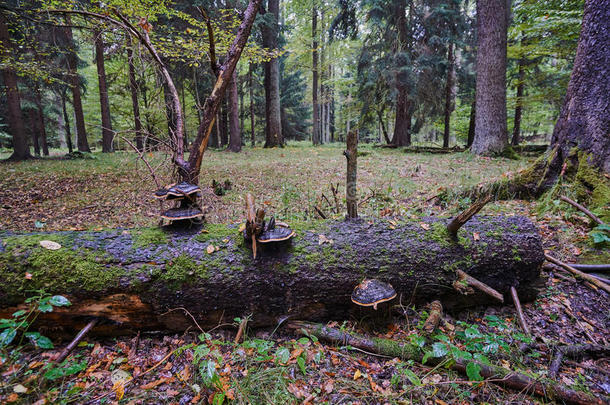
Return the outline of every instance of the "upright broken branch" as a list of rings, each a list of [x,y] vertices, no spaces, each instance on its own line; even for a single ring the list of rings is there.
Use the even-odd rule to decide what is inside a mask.
[[[216,82],[210,95],[206,100],[203,109],[201,123],[198,130],[197,136],[192,145],[190,151],[189,160],[185,164],[179,165],[182,178],[197,185],[203,155],[207,147],[208,141],[215,122],[217,112],[226,90],[249,36],[253,22],[259,9],[262,0],[250,0],[244,14],[244,18],[238,29],[234,40],[227,54],[225,61],[219,69],[219,73]]]
[[[357,150],[358,136],[356,132],[353,131],[347,134],[347,147],[344,153],[347,160],[346,194],[347,218],[358,218],[357,209]]]
[[[472,204],[469,208],[458,215],[447,225],[447,229],[452,236],[455,237],[459,229],[469,220],[483,208],[491,199],[491,194],[488,194],[483,198]]]

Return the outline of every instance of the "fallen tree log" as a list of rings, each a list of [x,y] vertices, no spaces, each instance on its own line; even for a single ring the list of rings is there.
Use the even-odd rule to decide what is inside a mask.
[[[129,333],[136,330],[183,330],[196,324],[203,329],[251,314],[250,326],[274,325],[281,319],[320,320],[349,318],[353,308],[350,298],[353,288],[365,278],[377,278],[391,283],[400,297],[394,302],[422,304],[438,299],[446,310],[485,304],[498,304],[493,298],[479,291],[465,296],[453,287],[459,269],[509,298],[511,286],[515,286],[521,299],[527,301],[534,298],[538,290],[540,269],[544,256],[540,237],[534,224],[525,217],[475,217],[452,238],[446,229],[447,219],[427,218],[415,220],[373,220],[325,221],[292,225],[297,235],[289,244],[275,248],[265,245],[255,260],[237,225],[205,225],[204,230],[177,231],[154,229],[79,231],[27,234],[0,234],[0,317],[8,317],[33,290],[43,289],[50,294],[64,294],[74,305],[41,316],[39,320],[48,326],[64,326],[71,332],[79,330],[94,317],[102,319],[92,333]],[[53,240],[62,246],[56,250],[50,250],[39,245],[41,240]]]

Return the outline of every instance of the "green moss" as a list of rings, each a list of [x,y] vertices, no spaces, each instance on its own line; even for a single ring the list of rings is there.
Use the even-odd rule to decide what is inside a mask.
[[[164,244],[168,242],[168,236],[161,228],[155,227],[153,228],[142,228],[132,232],[133,244],[133,248],[138,248],[145,247],[151,245],[157,245]]]
[[[28,235],[18,236],[2,239],[6,244],[4,253],[0,254],[0,276],[3,280],[3,289],[11,296],[22,296],[27,290],[43,289],[50,293],[77,289],[81,291],[102,291],[109,286],[118,284],[119,278],[125,274],[125,270],[120,267],[112,265],[104,252],[91,250],[82,248],[78,251],[63,247],[57,250],[51,250],[43,248],[38,244],[42,240],[53,240],[65,246],[69,245],[61,235]],[[30,280],[25,277],[25,272],[32,274]]]
[[[160,277],[162,279],[168,282],[168,285],[172,288],[177,288],[186,281],[195,277],[204,279],[209,277],[208,269],[208,265],[215,268],[214,264],[209,263],[205,264],[197,263],[191,256],[183,254],[171,260],[166,266]]]
[[[379,338],[373,337],[372,340],[376,349],[378,353],[382,353],[386,355],[400,358],[404,360],[417,360],[421,357],[420,353],[420,349],[415,345],[405,344],[401,344],[388,339]]]
[[[576,179],[575,190],[579,201],[583,201],[588,202],[588,208],[599,215],[604,222],[610,222],[610,181],[598,170],[588,163],[589,156],[583,152],[579,152],[578,157],[578,166],[575,178]]]
[[[508,145],[500,154],[502,157],[513,160],[519,160],[520,158],[519,154],[517,153],[511,145]]]
[[[472,244],[472,240],[466,236],[466,232],[461,228],[458,232],[457,238],[452,237],[447,229],[447,227],[443,221],[439,221],[432,224],[430,230],[424,233],[424,238],[427,240],[433,241],[444,247],[450,246],[452,244],[457,243],[465,248],[469,248]]]

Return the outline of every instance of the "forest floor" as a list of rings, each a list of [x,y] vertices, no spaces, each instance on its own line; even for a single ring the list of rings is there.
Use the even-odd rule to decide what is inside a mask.
[[[283,330],[248,330],[242,343],[234,344],[236,324],[210,331],[193,330],[173,335],[149,333],[119,338],[86,338],[62,365],[51,365],[66,342],[55,341],[55,349],[38,350],[27,344],[0,350],[0,403],[156,403],[177,404],[202,403],[327,403],[378,404],[393,403],[548,403],[542,399],[502,388],[489,381],[473,381],[448,369],[364,353],[349,347],[330,345]],[[156,186],[143,164],[132,153],[118,152],[111,155],[93,154],[91,159],[62,160],[57,157],[0,165],[0,229],[15,231],[65,230],[156,225],[160,206],[151,196]],[[609,345],[610,301],[606,292],[594,289],[561,272],[545,270],[546,288],[534,302],[523,305],[537,344],[525,352],[518,347],[529,339],[520,331],[512,305],[480,308],[445,315],[433,340],[488,358],[493,363],[541,379],[547,378],[555,344],[591,343]],[[313,148],[297,143],[283,149],[246,148],[240,155],[221,151],[206,152],[202,169],[202,186],[210,186],[213,180],[233,183],[224,196],[215,195],[211,187],[204,187],[204,203],[208,223],[243,221],[245,192],[252,192],[267,210],[283,220],[317,218],[316,205],[327,217],[343,217],[345,162],[340,145]],[[464,153],[442,155],[414,154],[362,145],[358,162],[359,214],[370,216],[451,216],[470,203],[466,198],[443,206],[436,205],[434,197],[444,188],[470,186],[502,177],[528,165],[533,158],[517,160],[480,158]],[[527,215],[537,222],[547,251],[566,262],[610,262],[609,251],[591,246],[588,218],[568,205],[543,199],[537,202],[511,201],[489,203],[480,214]],[[577,390],[593,393],[610,401],[610,357],[564,359],[556,380]],[[402,307],[403,316],[394,318],[386,329],[368,332],[398,341],[422,335],[422,308]],[[161,185],[169,183],[170,173],[160,153],[146,156],[156,168]],[[338,328],[363,332],[360,324],[352,321],[331,324]],[[339,185],[338,212],[330,185]]]

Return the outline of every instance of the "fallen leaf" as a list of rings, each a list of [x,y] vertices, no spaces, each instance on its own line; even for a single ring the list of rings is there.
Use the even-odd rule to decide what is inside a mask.
[[[425,229],[423,230],[428,230],[430,229],[430,225],[426,223],[422,222],[423,223],[420,223],[421,228]]]
[[[479,241],[480,239],[480,234],[477,232],[473,232],[473,238],[475,241]]]
[[[13,391],[16,393],[27,393],[28,389],[24,386],[20,384],[18,384],[13,387]]]
[[[208,245],[208,247],[206,249],[207,253],[210,254],[211,254],[215,251],[215,247],[212,245]]]
[[[25,279],[29,279],[28,280],[32,279],[32,274],[28,272],[26,272],[25,275]]]
[[[19,395],[16,393],[11,393],[6,399],[6,400],[8,403],[15,402],[18,400],[19,400]]]
[[[331,380],[327,380],[323,387],[324,391],[328,394],[329,394],[333,391],[334,387],[334,383],[332,379]]]
[[[362,375],[361,371],[357,369],[354,374],[353,379],[353,380],[357,380],[358,378],[362,377]]]
[[[333,240],[328,238],[324,235],[323,234],[319,234],[319,242],[318,240],[319,245],[321,245],[325,243],[332,244],[335,242]]]
[[[43,240],[39,242],[41,246],[49,250],[57,250],[61,248],[62,247],[59,243],[52,241],[47,240]]]
[[[246,229],[246,225],[247,224],[243,223],[239,226],[238,231],[239,233],[240,231],[240,233],[244,231]]]

